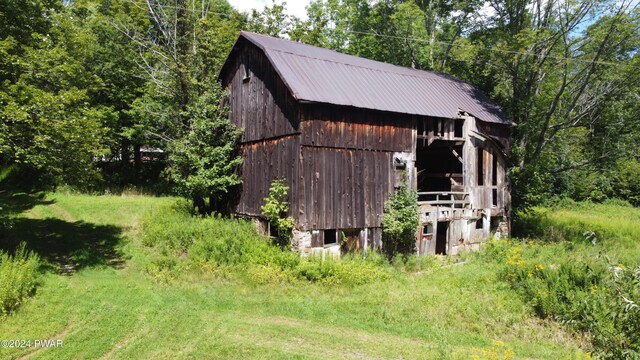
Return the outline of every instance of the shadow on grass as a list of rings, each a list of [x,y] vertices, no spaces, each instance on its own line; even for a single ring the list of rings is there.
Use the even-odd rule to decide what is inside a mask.
[[[48,205],[53,203],[53,201],[45,199],[45,193],[43,192],[32,193],[18,192],[6,190],[0,190],[0,215],[10,216],[11,215],[16,215],[28,210],[38,205]]]
[[[31,219],[19,218],[14,221],[9,238],[13,249],[23,240],[28,248],[38,254],[44,261],[45,269],[65,273],[72,273],[85,267],[102,266],[122,267],[124,261],[121,254],[116,248],[121,238],[121,229],[114,226],[93,224],[81,222],[69,222],[55,218],[39,219]]]
[[[37,253],[43,261],[43,266],[45,270],[69,274],[86,267],[103,266],[122,267],[124,260],[121,253],[116,249],[121,237],[122,231],[119,227],[107,225],[99,225],[83,222],[72,222],[55,218],[33,219],[16,216],[38,205],[52,205],[54,201],[46,200],[44,194],[10,193],[6,191],[0,191],[0,203],[3,209],[3,213],[12,217],[9,228],[4,230],[0,237],[0,249],[13,253],[21,241],[26,244],[27,249]]]
[[[550,243],[555,243],[564,241],[589,243],[596,238],[600,238],[604,235],[599,229],[595,229],[594,227],[579,221],[569,222],[557,221],[544,211],[537,211],[533,210],[526,213],[521,213],[514,217],[512,225],[512,236],[519,238],[535,239],[541,242]]]

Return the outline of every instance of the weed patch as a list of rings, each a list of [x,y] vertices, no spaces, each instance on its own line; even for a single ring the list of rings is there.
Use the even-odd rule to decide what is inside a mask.
[[[479,256],[492,259],[500,264],[499,277],[507,282],[527,302],[538,317],[552,319],[567,325],[576,331],[588,334],[594,348],[599,357],[613,359],[640,358],[640,267],[626,268],[622,265],[613,265],[605,255],[579,256],[561,243],[551,244],[517,241],[491,242]]]
[[[23,242],[18,248],[13,256],[5,252],[0,251],[0,319],[6,317],[9,312],[17,308],[27,297],[33,293],[37,285],[38,277],[39,260],[38,256],[25,250],[25,246]]]
[[[257,234],[253,224],[242,219],[230,219],[217,216],[202,218],[189,213],[180,202],[171,206],[162,206],[146,214],[143,219],[143,233],[142,242],[147,246],[156,248],[162,256],[186,256],[190,265],[204,270],[225,267],[257,283],[281,283],[297,281],[305,281],[326,284],[360,285],[376,280],[388,278],[388,268],[381,265],[382,256],[372,255],[367,261],[357,256],[341,260],[329,259],[324,260],[314,257],[303,259],[297,254],[270,243],[268,239]],[[169,262],[164,260],[153,262],[146,271],[152,276],[163,281],[170,280],[175,274],[178,267]]]

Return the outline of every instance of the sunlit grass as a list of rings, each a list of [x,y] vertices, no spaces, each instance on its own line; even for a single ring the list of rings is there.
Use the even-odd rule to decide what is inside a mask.
[[[46,273],[37,294],[0,324],[0,334],[17,339],[63,339],[63,348],[38,349],[0,349],[0,358],[17,358],[29,354],[35,359],[96,358],[301,358],[464,358],[498,351],[520,358],[570,358],[583,355],[579,349],[584,344],[553,322],[536,319],[528,307],[497,275],[497,265],[474,256],[467,256],[463,266],[447,261],[424,272],[414,273],[389,268],[389,278],[362,285],[327,285],[305,282],[259,284],[240,274],[186,268],[169,282],[159,282],[147,272],[148,266],[158,255],[155,249],[143,245],[140,221],[147,211],[172,203],[175,199],[136,196],[132,197],[53,194],[46,197],[52,202],[34,206],[23,213],[24,221],[37,221],[41,225],[55,225],[51,232],[63,230],[62,236],[71,236],[70,220],[92,229],[116,229],[118,266],[106,261],[88,261],[71,274]],[[95,231],[88,231],[90,237],[99,237]]]

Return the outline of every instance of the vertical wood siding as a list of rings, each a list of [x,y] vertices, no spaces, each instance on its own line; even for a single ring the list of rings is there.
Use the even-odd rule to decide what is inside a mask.
[[[301,138],[300,178],[298,192],[300,196],[299,223],[303,229],[344,229],[379,228],[385,202],[393,191],[395,175],[393,160],[394,152],[413,152],[415,136],[415,116],[322,104],[304,104],[300,126]]]
[[[299,199],[300,204],[298,220],[304,230],[315,229],[336,229],[380,227],[384,204],[393,190],[392,153],[303,146],[300,160]]]
[[[343,148],[382,151],[413,152],[414,116],[346,107],[341,107],[325,104],[309,104],[304,107],[302,114],[302,122],[300,127],[302,135],[301,144],[308,146],[313,146]]]
[[[264,203],[264,199],[268,194],[271,183],[274,179],[285,178],[289,189],[290,215],[295,217],[298,209],[298,195],[296,184],[298,176],[299,135],[241,145],[244,160],[242,168],[243,183],[239,203],[236,209],[236,213],[254,216],[261,216],[260,208]]]
[[[285,85],[262,52],[249,45],[245,45],[243,51],[236,57],[232,72],[224,84],[229,91],[230,121],[244,130],[241,142],[251,142],[298,133],[299,123],[299,115],[297,111],[298,106]]]

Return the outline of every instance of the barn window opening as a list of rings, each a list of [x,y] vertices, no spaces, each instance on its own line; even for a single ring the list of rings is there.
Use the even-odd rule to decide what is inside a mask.
[[[498,203],[498,192],[496,188],[492,189],[492,205],[493,207],[497,207]]]
[[[342,253],[350,253],[362,250],[363,245],[361,242],[361,229],[353,228],[351,229],[342,229],[339,233],[341,238],[340,240]]]
[[[492,154],[492,184],[493,186],[497,186],[497,171],[498,165],[497,156],[494,155],[496,154]]]
[[[454,122],[454,137],[457,138],[462,138],[463,136],[463,131],[464,119],[455,119]]]
[[[337,244],[337,233],[335,229],[332,229],[328,230],[324,230],[324,246]]]
[[[478,147],[477,150],[477,185],[480,186],[484,185],[484,151],[482,147]]]
[[[429,236],[433,234],[433,225],[431,224],[427,224],[423,226],[422,235],[425,236]]]
[[[479,230],[484,228],[484,222],[482,218],[481,218],[477,220],[476,220],[475,224],[475,228]]]
[[[427,147],[418,146],[416,152],[417,188],[418,192],[448,192],[452,191],[457,192],[464,191],[462,154],[463,154],[463,145],[457,145],[451,141],[437,140]],[[431,199],[419,199],[422,201]]]

